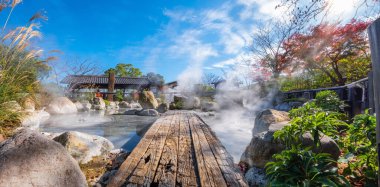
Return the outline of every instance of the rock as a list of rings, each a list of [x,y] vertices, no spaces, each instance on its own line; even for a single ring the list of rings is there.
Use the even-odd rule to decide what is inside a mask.
[[[203,111],[207,112],[208,111],[216,111],[220,109],[219,105],[218,104],[218,103],[211,101],[206,101],[208,102],[204,102],[200,105],[202,105],[201,107]]]
[[[169,107],[167,103],[163,103],[158,106],[157,111],[160,113],[166,113],[164,112],[168,111]]]
[[[141,111],[138,109],[131,109],[126,111],[122,114],[127,115],[137,115],[137,112]]]
[[[77,112],[77,108],[75,104],[66,97],[60,97],[53,99],[50,103],[47,108],[47,112],[51,114],[64,114],[75,113]]]
[[[279,142],[274,140],[273,134],[277,131],[281,129],[289,123],[283,122],[281,123],[277,123],[269,125],[269,130],[254,135],[250,143],[246,148],[245,152],[241,155],[241,162],[248,164],[249,168],[254,167],[264,168],[266,163],[272,159],[272,155],[281,152],[286,147]],[[322,152],[331,154],[332,158],[336,159],[340,156],[340,151],[339,147],[334,140],[325,135],[322,135],[321,144],[320,148],[314,148],[313,151],[316,152]],[[304,146],[313,146],[313,139],[311,135],[305,134],[302,141]]]
[[[251,167],[247,172],[246,171],[245,178],[249,186],[266,186],[267,182],[266,178],[265,169],[255,167]]]
[[[139,103],[141,104],[142,108],[147,109],[157,109],[158,105],[158,103],[155,97],[153,92],[151,91],[142,91],[139,97]]]
[[[142,109],[143,108],[140,104],[136,102],[131,102],[133,103],[130,103],[131,108],[134,109]]]
[[[29,97],[28,97],[24,100],[23,105],[23,107],[25,111],[30,112],[34,112],[35,110],[35,104],[34,100],[33,100]]]
[[[131,106],[128,102],[124,101],[123,101],[119,103],[119,107],[122,108],[131,108]]]
[[[144,109],[136,113],[137,115],[142,116],[158,116],[159,114],[156,110],[152,109]]]
[[[0,135],[0,143],[4,141],[5,139],[5,138],[1,133]]]
[[[159,105],[163,103],[161,98],[156,98],[158,105]]]
[[[193,108],[198,109],[202,108],[201,107],[201,102],[199,98],[197,97],[193,97],[192,101],[193,107]]]
[[[3,102],[5,103],[1,104],[2,106],[3,107],[12,112],[18,112],[22,111],[22,107],[19,105],[17,101],[11,101],[7,102]]]
[[[34,131],[23,129],[10,138],[0,144],[0,186],[14,187],[25,186],[74,186],[83,187],[87,186],[86,178],[81,171],[78,164],[67,152],[60,144],[45,137]]]
[[[184,109],[189,110],[196,109],[200,109],[201,107],[201,102],[199,98],[197,97],[189,97],[190,98],[186,98],[184,101]]]
[[[116,105],[116,103],[112,101],[110,101],[109,106],[110,109],[118,109],[119,107],[120,106]]]
[[[37,111],[26,113],[23,117],[21,121],[21,125],[24,127],[28,128],[32,130],[34,130],[38,129],[40,124],[49,119],[50,115],[50,114],[43,110],[39,110],[41,111]]]
[[[93,99],[94,107],[95,110],[104,110],[106,109],[106,105],[103,99],[104,98],[98,97],[97,97]]]
[[[268,130],[270,125],[275,123],[279,123],[283,122],[287,123],[290,119],[287,112],[279,111],[271,109],[269,109],[261,112],[256,116],[255,123],[252,134],[254,135],[258,133],[263,132]]]
[[[100,156],[105,157],[114,147],[112,143],[108,140],[102,137],[94,135],[91,135],[74,131],[70,131],[64,133],[57,137],[53,139],[63,145],[67,150],[79,163],[84,164],[92,160],[92,157],[96,156]]]
[[[63,133],[56,133],[46,132],[42,132],[40,133],[49,139],[53,140],[54,138],[61,135]]]
[[[84,111],[84,107],[82,103],[78,101],[77,100],[74,104],[76,105],[78,111]]]
[[[92,109],[92,105],[89,101],[85,101],[81,104],[83,105],[83,110],[86,111],[90,111]]]

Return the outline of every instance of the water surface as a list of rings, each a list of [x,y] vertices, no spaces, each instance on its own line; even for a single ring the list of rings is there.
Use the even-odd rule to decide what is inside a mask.
[[[52,115],[47,121],[43,122],[40,126],[41,131],[45,132],[49,132],[58,133],[69,131],[76,131],[89,134],[96,135],[104,137],[109,140],[115,145],[115,149],[120,148],[130,151],[135,147],[140,140],[143,135],[150,126],[158,117],[141,116],[131,115],[112,115],[103,111],[91,111],[89,112],[85,112],[74,114],[56,115]]]

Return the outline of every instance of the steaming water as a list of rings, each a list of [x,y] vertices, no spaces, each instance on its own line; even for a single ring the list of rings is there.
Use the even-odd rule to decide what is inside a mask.
[[[142,136],[154,121],[158,118],[154,117],[130,115],[110,115],[103,112],[105,111],[92,111],[88,112],[74,114],[56,115],[52,115],[48,120],[41,124],[41,131],[45,132],[60,133],[68,131],[76,131],[94,135],[102,136],[109,140],[114,144],[115,148],[122,148],[130,152],[137,144],[140,140]]]
[[[253,113],[243,109],[237,109],[233,112],[229,111],[221,111],[214,116],[204,117],[202,115],[202,118],[210,127],[215,133],[218,138],[224,146],[234,159],[234,163],[238,163],[242,154],[245,150],[246,146],[249,144],[252,137],[252,129],[254,125],[254,120],[255,118]]]

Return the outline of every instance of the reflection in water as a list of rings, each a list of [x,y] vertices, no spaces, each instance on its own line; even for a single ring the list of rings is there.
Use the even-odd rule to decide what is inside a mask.
[[[74,114],[56,115],[52,115],[49,120],[45,121],[40,127],[42,132],[50,132],[59,133],[69,131],[74,131],[101,136],[106,138],[112,142],[116,148],[122,148],[126,150],[132,150],[136,146],[139,141],[141,137],[152,123],[158,118],[154,117],[140,116],[130,115],[109,115],[104,113],[104,111],[92,111],[90,112],[80,113]],[[132,140],[129,142],[127,141]]]

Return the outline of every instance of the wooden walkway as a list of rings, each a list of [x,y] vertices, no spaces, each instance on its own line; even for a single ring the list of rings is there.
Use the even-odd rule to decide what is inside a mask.
[[[161,117],[154,123],[141,140],[137,146],[124,162],[109,183],[108,187],[131,186],[204,186],[219,187],[230,186],[234,187],[247,186],[242,175],[234,168],[234,164],[231,157],[211,130],[197,115],[191,112],[175,111],[170,111]]]

